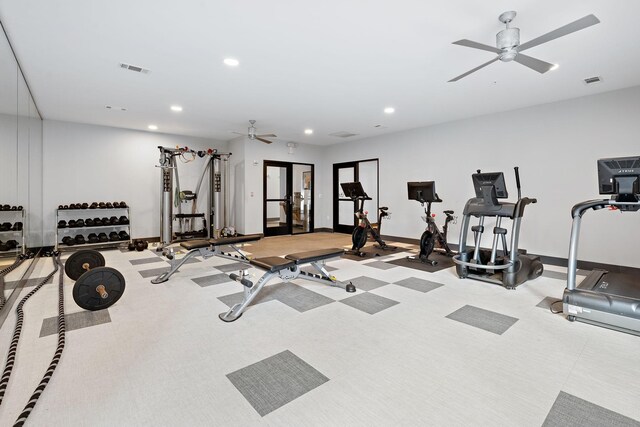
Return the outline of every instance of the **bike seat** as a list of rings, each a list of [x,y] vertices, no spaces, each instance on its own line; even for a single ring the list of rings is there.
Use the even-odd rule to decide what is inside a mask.
[[[452,210],[446,210],[442,212],[445,213],[443,214],[450,215],[454,213],[454,211]]]
[[[384,212],[385,211],[389,210],[388,209],[388,207],[379,207],[379,210]]]

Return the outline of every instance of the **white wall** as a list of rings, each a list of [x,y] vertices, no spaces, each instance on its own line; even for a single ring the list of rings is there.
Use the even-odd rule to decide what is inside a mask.
[[[234,161],[239,161],[240,156],[236,156],[236,151],[244,154],[243,166],[235,165],[236,171],[244,167],[244,174],[238,173],[234,174],[235,182],[234,186],[236,199],[233,205],[236,212],[236,228],[241,234],[263,233],[263,178],[264,160],[284,161],[298,163],[307,163],[315,165],[315,175],[316,183],[325,174],[331,177],[331,167],[324,162],[326,147],[315,146],[306,144],[297,144],[293,154],[288,154],[287,142],[275,141],[271,144],[265,144],[259,141],[252,141],[247,138],[239,138],[231,142]],[[314,195],[316,213],[319,206],[331,203],[331,195],[316,191]],[[319,227],[316,221],[315,228]]]
[[[225,153],[228,149],[227,143],[199,138],[49,120],[45,120],[43,126],[44,177],[43,192],[45,243],[51,245],[55,240],[55,209],[61,204],[101,201],[126,201],[131,208],[132,237],[150,237],[159,236],[160,210],[160,171],[157,167],[159,156],[158,146],[174,147],[178,145],[196,149],[214,148]],[[182,188],[193,190],[202,170],[202,159],[197,158],[194,162],[186,164],[178,163]]]
[[[316,227],[331,226],[332,207],[331,202],[332,177],[329,171],[333,163],[372,158],[380,158],[380,204],[390,207],[392,219],[384,224],[384,234],[418,239],[425,226],[420,217],[422,210],[417,202],[407,200],[406,181],[436,180],[436,191],[445,202],[434,207],[437,223],[442,224],[444,216],[441,210],[452,209],[460,216],[466,201],[474,195],[471,178],[476,169],[487,171],[504,171],[511,200],[517,197],[513,167],[520,166],[523,196],[536,197],[539,202],[527,208],[523,222],[520,246],[534,253],[567,258],[571,222],[570,208],[578,202],[599,197],[596,162],[600,158],[640,154],[640,86],[613,92],[449,123],[331,146],[323,150],[326,167],[318,174],[317,187],[326,194],[325,202],[317,207]],[[604,211],[590,212],[584,218],[579,258],[584,260],[640,267],[640,219],[637,214]],[[451,226],[450,241],[456,242],[460,224]]]

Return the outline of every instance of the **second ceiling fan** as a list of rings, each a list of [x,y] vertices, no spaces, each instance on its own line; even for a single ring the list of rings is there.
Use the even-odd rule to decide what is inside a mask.
[[[258,140],[265,143],[270,144],[274,142],[263,138],[266,137],[274,138],[278,136],[274,134],[259,134],[261,135],[256,134],[256,129],[254,125],[257,120],[249,120],[250,125],[248,129],[248,133],[246,135],[250,140]],[[241,133],[237,132],[232,132],[239,135],[245,135]]]
[[[454,44],[492,52],[498,54],[495,58],[475,68],[452,79],[448,82],[454,82],[475,72],[498,60],[505,62],[514,61],[526,66],[540,73],[545,73],[555,66],[554,65],[523,54],[520,52],[583,29],[596,24],[600,22],[598,18],[591,14],[543,35],[522,44],[520,44],[520,32],[519,28],[510,28],[510,24],[516,15],[516,11],[509,11],[501,14],[498,19],[507,26],[505,29],[496,34],[496,47],[491,46],[465,39],[459,40],[452,43]]]

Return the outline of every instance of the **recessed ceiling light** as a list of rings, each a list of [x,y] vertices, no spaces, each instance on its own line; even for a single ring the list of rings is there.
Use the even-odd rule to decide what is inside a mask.
[[[555,64],[549,69],[551,70],[555,70],[559,68],[559,64]]]
[[[155,125],[152,124],[148,126],[148,129],[152,130],[156,130],[159,128],[157,127],[159,126]]]
[[[384,113],[389,114],[391,114],[395,112],[395,108],[391,107],[387,107],[384,109]]]
[[[313,134],[313,130],[311,129],[305,129],[304,132],[306,135],[309,135]]]
[[[225,65],[232,66],[234,67],[239,65],[239,61],[237,59],[231,58],[227,58],[223,61]]]
[[[174,105],[170,107],[171,110],[175,112],[180,112],[184,109],[182,107],[177,105]]]

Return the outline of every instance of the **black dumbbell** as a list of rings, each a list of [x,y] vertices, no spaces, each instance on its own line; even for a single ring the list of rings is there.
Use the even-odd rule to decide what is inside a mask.
[[[75,245],[75,240],[69,236],[65,236],[62,240],[62,244],[63,243],[68,246],[72,246]]]
[[[19,243],[15,240],[8,240],[6,243],[7,247],[8,245],[9,250],[13,250],[13,249],[17,248],[18,244]]]
[[[125,225],[129,224],[129,219],[125,216],[121,216],[118,221],[120,225]]]
[[[99,208],[102,209],[106,208],[106,204],[103,202],[99,202],[98,205]]]
[[[66,228],[67,226],[67,222],[64,220],[60,220],[58,223],[58,228]]]
[[[113,231],[109,233],[109,240],[112,241],[119,241],[120,239],[120,238],[117,232]]]
[[[92,233],[91,232],[88,236],[88,242],[91,243],[99,243],[99,239],[97,235],[98,234]]]
[[[128,240],[131,238],[125,230],[121,230],[118,234],[120,238],[120,240]]]
[[[148,248],[148,244],[146,241],[142,240],[135,240],[134,242],[136,250],[138,251],[142,251]]]
[[[90,218],[88,218],[84,220],[84,223],[86,227],[91,227],[95,226],[94,220]]]
[[[61,210],[65,209],[63,205],[59,205],[58,208],[60,210]]]
[[[84,227],[85,225],[85,223],[83,219],[80,219],[76,220],[75,226],[78,227]]]
[[[106,208],[108,209],[112,209],[113,207],[112,203],[111,202],[107,202],[106,204]]]
[[[21,222],[17,222],[13,224],[12,230],[15,231],[21,231],[23,228],[23,223]]]
[[[76,205],[73,203],[69,205],[69,209],[76,209]]]
[[[96,209],[98,207],[98,203],[96,202],[92,202],[90,206],[89,205],[89,209]]]
[[[109,240],[109,239],[106,233],[102,232],[98,234],[98,238],[100,242],[108,242]]]
[[[81,209],[88,209],[89,206],[88,203],[82,203],[81,205]]]
[[[87,242],[82,234],[79,234],[75,236],[75,243],[78,244],[84,244]]]
[[[127,208],[127,204],[123,201],[121,201],[120,204],[120,208]]]
[[[68,221],[68,226],[69,228],[73,228],[77,227],[76,222],[77,221],[73,220],[74,219]]]
[[[0,242],[0,252],[8,251],[9,250],[9,246],[5,243],[1,241]]]
[[[115,208],[120,208],[120,203],[116,201],[117,202],[113,202],[112,204],[114,209]]]
[[[2,206],[0,210],[7,211],[5,210],[10,210],[10,205],[2,205]]]
[[[117,225],[119,222],[118,218],[116,216],[112,216],[109,221],[111,225]]]
[[[109,218],[105,217],[104,216],[101,220],[103,226],[106,226],[110,225],[110,221]]]
[[[133,251],[136,250],[136,246],[135,242],[130,242],[128,245],[128,249],[129,251]]]
[[[5,222],[1,224],[0,225],[0,231],[10,231],[12,224],[9,222]]]
[[[103,224],[101,219],[97,217],[93,219],[94,225],[95,226],[102,226]]]

